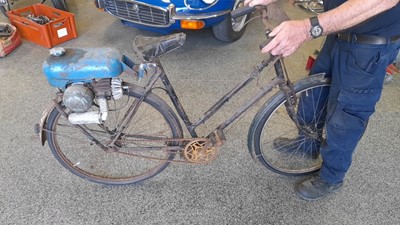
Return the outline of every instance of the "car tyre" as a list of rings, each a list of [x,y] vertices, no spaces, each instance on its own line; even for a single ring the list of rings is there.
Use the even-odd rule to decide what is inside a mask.
[[[52,0],[52,3],[55,8],[65,11],[69,11],[68,10],[67,4],[65,0]]]
[[[219,40],[225,42],[229,42],[227,43],[233,42],[241,38],[245,31],[247,25],[247,21],[248,21],[250,17],[250,13],[234,20],[232,19],[230,14],[228,14],[224,20],[213,27],[213,32],[215,37]],[[238,0],[233,9],[234,10],[235,9],[243,6],[243,2]]]

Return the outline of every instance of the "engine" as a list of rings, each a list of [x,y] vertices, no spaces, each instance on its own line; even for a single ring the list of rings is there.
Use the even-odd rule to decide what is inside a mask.
[[[63,97],[63,102],[66,107],[73,112],[69,115],[68,119],[70,123],[75,124],[100,124],[107,120],[108,113],[108,109],[107,100],[112,98],[116,100],[122,97],[123,93],[122,86],[122,81],[119,77],[110,78],[100,79],[91,83],[77,83],[73,84],[66,88]],[[92,107],[95,99],[99,107]]]
[[[65,91],[63,97],[63,102],[66,107],[72,111],[76,113],[81,113],[85,112],[90,109],[93,103],[94,97],[94,93],[87,87],[83,84],[71,84]]]

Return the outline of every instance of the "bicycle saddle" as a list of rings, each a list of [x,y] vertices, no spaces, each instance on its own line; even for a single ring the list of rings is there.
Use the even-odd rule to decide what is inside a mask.
[[[159,57],[178,48],[183,45],[186,37],[185,33],[177,33],[173,34],[159,37],[153,37],[139,36],[141,35],[136,36],[133,42],[133,47],[134,51],[141,61],[152,61],[155,57]]]

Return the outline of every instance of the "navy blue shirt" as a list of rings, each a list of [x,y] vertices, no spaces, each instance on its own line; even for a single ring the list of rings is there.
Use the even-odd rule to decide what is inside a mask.
[[[349,33],[369,35],[374,35],[378,36],[389,37],[397,35],[400,35],[400,3],[392,8],[373,17],[353,27],[347,29],[346,32]],[[324,10],[327,11],[337,7],[348,0],[324,0]],[[370,10],[374,10],[373,8]]]

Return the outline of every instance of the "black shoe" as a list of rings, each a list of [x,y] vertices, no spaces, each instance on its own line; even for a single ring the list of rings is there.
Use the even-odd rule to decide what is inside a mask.
[[[296,138],[292,139],[281,137],[280,138],[276,138],[273,143],[274,148],[278,151],[281,152],[300,154],[301,154],[305,155],[314,159],[318,158],[319,152],[319,146],[317,146],[316,140],[312,141],[309,141],[312,143],[306,143],[308,142],[306,141],[310,139],[300,138]]]
[[[315,176],[317,177],[312,177],[305,180],[297,184],[295,187],[296,194],[301,198],[305,200],[316,200],[326,196],[327,195],[338,190],[342,187],[343,183],[343,182],[336,183],[334,184],[330,184],[321,179],[319,176]]]

